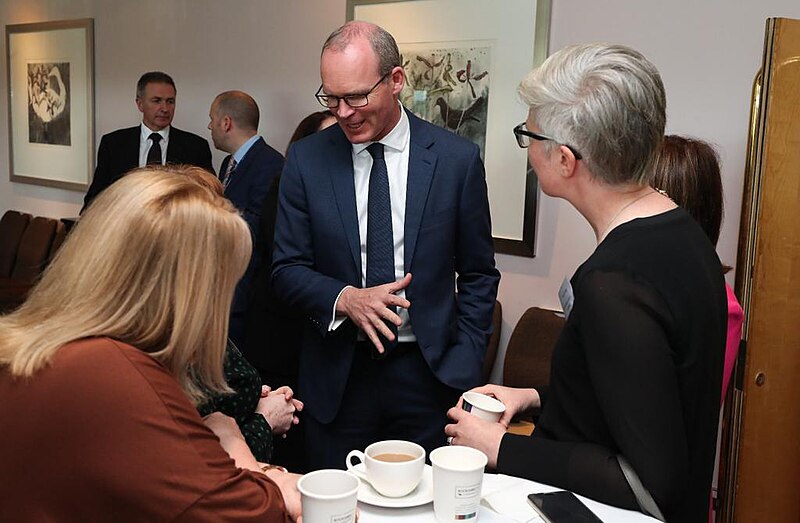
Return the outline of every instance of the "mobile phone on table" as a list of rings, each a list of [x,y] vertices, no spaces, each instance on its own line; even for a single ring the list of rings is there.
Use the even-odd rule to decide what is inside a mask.
[[[554,492],[532,494],[528,495],[528,500],[531,505],[547,523],[602,523],[602,521],[583,503],[572,493],[567,491],[556,491]]]

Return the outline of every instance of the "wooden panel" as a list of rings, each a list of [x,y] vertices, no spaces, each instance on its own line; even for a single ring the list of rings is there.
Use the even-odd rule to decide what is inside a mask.
[[[766,43],[771,59],[764,67],[764,88],[767,94],[762,99],[762,110],[767,111],[761,144],[760,181],[753,208],[757,218],[754,234],[754,253],[749,296],[745,297],[748,317],[746,337],[748,354],[744,377],[743,425],[740,439],[734,519],[738,522],[769,521],[800,521],[800,357],[800,234],[798,230],[800,211],[800,21],[776,19],[771,42]]]

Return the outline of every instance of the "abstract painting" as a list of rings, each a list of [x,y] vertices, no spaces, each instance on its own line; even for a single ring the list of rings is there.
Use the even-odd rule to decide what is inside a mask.
[[[400,97],[404,106],[423,119],[448,129],[474,142],[481,148],[481,158],[485,156],[489,93],[490,87],[490,69],[491,47],[442,47],[434,46],[424,49],[414,46],[412,50],[401,44],[401,60],[408,79]]]
[[[88,187],[94,167],[94,26],[92,18],[6,25],[6,46],[9,146],[9,178],[13,182],[39,185],[84,192]]]
[[[27,70],[29,143],[71,146],[70,125],[70,66],[69,62],[59,63],[44,62],[46,63],[27,63]]]

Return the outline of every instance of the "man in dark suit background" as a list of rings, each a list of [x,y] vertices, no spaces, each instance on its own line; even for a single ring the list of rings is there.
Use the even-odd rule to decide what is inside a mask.
[[[331,34],[322,49],[319,100],[333,112],[339,123],[291,146],[281,181],[273,263],[273,282],[277,295],[307,316],[302,342],[299,393],[306,405],[307,451],[311,468],[343,467],[346,453],[381,439],[405,439],[418,442],[429,451],[445,443],[446,410],[455,404],[461,392],[479,383],[499,277],[495,265],[485,176],[477,145],[405,112],[397,99],[406,79],[394,37],[376,25],[352,21]]]
[[[214,99],[209,112],[210,121],[208,125],[214,145],[217,149],[228,153],[220,167],[220,178],[225,189],[225,196],[237,207],[248,224],[253,237],[253,253],[247,269],[236,289],[230,319],[229,336],[240,349],[249,362],[257,368],[264,379],[268,364],[265,346],[268,340],[253,340],[249,344],[245,337],[245,321],[248,308],[257,294],[272,294],[269,279],[260,278],[264,266],[268,272],[271,261],[273,228],[276,209],[278,180],[284,164],[284,157],[257,134],[260,114],[257,104],[251,96],[241,91],[228,91],[220,94]],[[256,288],[255,284],[257,276],[261,287]]]
[[[250,364],[258,370],[263,383],[276,387],[279,383],[296,390],[299,318],[278,301],[274,295],[271,282],[271,265],[274,229],[280,174],[284,164],[284,157],[257,134],[260,112],[255,100],[249,95],[240,91],[227,91],[218,95],[211,105],[208,128],[217,149],[228,153],[220,166],[220,178],[225,188],[225,195],[237,208],[247,222],[253,236],[253,252],[248,268],[236,288],[229,324],[229,337],[237,346]],[[282,438],[274,441],[272,460],[297,472],[305,471],[305,462],[302,450],[303,424],[299,424]]]
[[[213,172],[211,152],[207,141],[196,135],[171,126],[175,111],[176,97],[176,88],[173,79],[164,72],[149,72],[142,75],[137,83],[136,92],[136,106],[142,114],[142,123],[138,126],[117,130],[103,136],[99,146],[97,164],[91,184],[85,196],[82,212],[97,195],[133,168],[151,164],[182,163],[199,166]]]

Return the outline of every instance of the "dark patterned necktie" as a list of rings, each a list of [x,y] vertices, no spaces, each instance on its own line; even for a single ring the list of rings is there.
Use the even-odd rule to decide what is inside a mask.
[[[231,157],[226,168],[225,174],[222,181],[224,188],[227,188],[230,182],[232,175],[235,170],[237,163],[235,159],[231,155]]]
[[[392,215],[387,166],[384,159],[384,148],[382,143],[374,143],[366,148],[374,160],[370,171],[367,220],[366,275],[366,287],[373,287],[395,281],[394,266],[394,247],[392,227]],[[395,335],[395,342],[389,342],[381,336],[381,342],[387,352],[396,345],[397,328],[392,322],[385,322]],[[396,308],[392,307],[394,313]]]
[[[151,133],[149,139],[153,142],[148,152],[147,158],[146,165],[162,165],[162,150],[160,144],[162,137],[159,133]]]

